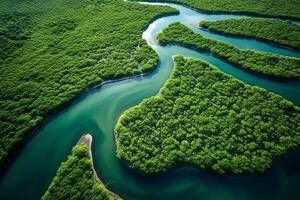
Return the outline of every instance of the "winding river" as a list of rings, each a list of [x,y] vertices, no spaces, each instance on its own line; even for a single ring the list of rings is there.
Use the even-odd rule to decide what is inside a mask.
[[[7,200],[32,200],[39,199],[43,194],[53,178],[60,163],[64,161],[82,134],[87,131],[93,134],[93,151],[95,168],[101,178],[110,189],[126,199],[225,199],[296,199],[300,197],[300,191],[298,187],[300,183],[300,150],[294,151],[275,161],[271,169],[261,176],[228,176],[221,177],[206,171],[198,170],[191,167],[182,167],[151,177],[144,176],[130,169],[114,156],[116,149],[114,139],[113,130],[118,117],[127,109],[139,103],[144,99],[156,94],[168,78],[173,66],[172,56],[178,54],[204,60],[214,65],[224,72],[233,76],[248,84],[262,87],[281,95],[300,106],[300,81],[292,82],[276,82],[255,76],[236,68],[206,53],[199,53],[193,50],[177,46],[161,47],[155,39],[156,35],[171,23],[179,21],[189,27],[194,31],[208,37],[228,42],[240,48],[245,48],[268,52],[300,58],[300,53],[276,47],[254,40],[229,37],[211,33],[201,29],[197,25],[200,20],[218,20],[227,18],[246,17],[238,15],[219,15],[199,13],[183,6],[165,3],[159,5],[168,5],[179,10],[181,15],[160,18],[152,23],[143,33],[143,37],[159,56],[160,60],[157,69],[149,75],[136,77],[107,84],[89,91],[47,122],[28,143],[0,180],[0,199]]]

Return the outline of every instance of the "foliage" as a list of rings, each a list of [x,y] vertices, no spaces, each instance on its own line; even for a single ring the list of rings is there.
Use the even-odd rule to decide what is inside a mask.
[[[153,2],[169,2],[182,4],[197,9],[201,11],[216,13],[228,13],[247,14],[251,14],[263,16],[278,17],[287,19],[291,19],[300,20],[300,0],[146,0]]]
[[[259,40],[265,41],[280,45],[284,45],[295,49],[300,50],[300,26],[296,25],[289,21],[277,20],[273,19],[253,18],[242,18],[240,19],[229,19],[217,21],[201,21],[200,26],[208,29],[213,32],[215,32],[227,35],[231,35],[241,37],[246,37],[255,38]]]
[[[44,195],[41,199],[44,200],[64,200],[68,199],[77,200],[104,200],[113,199],[108,192],[104,186],[97,183],[94,179],[92,169],[92,162],[88,156],[88,149],[87,145],[83,144],[79,144],[73,148],[72,153],[73,154],[68,157],[67,161],[62,163],[58,170],[56,175],[53,180],[48,189]]]
[[[161,33],[157,37],[159,41],[162,45],[173,44],[177,44],[195,49],[201,51],[205,50],[211,52],[216,56],[224,60],[229,62],[238,67],[242,69],[259,75],[268,77],[272,79],[300,79],[300,59],[277,55],[269,53],[252,51],[253,50],[241,50],[227,43],[208,38],[203,37],[199,34],[194,32],[185,26],[179,23],[174,23],[168,27]]]
[[[1,49],[0,60],[2,60],[10,56],[14,51],[22,46],[28,38],[30,34],[30,30],[31,26],[30,16],[24,15],[17,13],[13,13],[15,14],[1,15],[0,16],[0,41],[1,45],[0,47]]]
[[[98,0],[88,1],[66,0],[62,1],[54,0],[47,0],[35,1],[31,0],[19,1],[2,0],[0,4],[0,49],[1,53],[0,62],[0,165],[4,162],[10,152],[17,148],[32,129],[47,116],[65,105],[88,88],[100,83],[102,80],[113,79],[130,75],[143,73],[152,69],[156,66],[158,58],[154,51],[141,38],[141,32],[154,17],[178,12],[168,7],[154,7],[131,2],[124,2],[120,0]]]
[[[148,174],[164,171],[178,164],[190,164],[199,168],[212,170],[221,174],[228,172],[236,174],[247,173],[260,173],[270,167],[273,157],[281,155],[288,150],[294,148],[300,144],[300,109],[280,96],[258,87],[246,85],[232,77],[221,72],[207,63],[197,60],[175,57],[175,68],[169,80],[161,90],[159,95],[145,100],[139,105],[125,112],[121,117],[115,129],[117,144],[117,156],[127,161],[129,166]]]

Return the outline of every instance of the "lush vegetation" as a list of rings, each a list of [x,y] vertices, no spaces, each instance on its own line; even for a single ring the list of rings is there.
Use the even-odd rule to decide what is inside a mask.
[[[252,51],[253,50],[241,50],[227,43],[212,39],[203,37],[199,34],[195,33],[191,30],[185,26],[179,23],[172,24],[161,33],[157,37],[159,41],[162,45],[173,44],[177,44],[195,49],[201,51],[207,51],[211,52],[216,56],[226,61],[227,61],[240,68],[247,71],[274,79],[300,79],[300,59],[277,55],[269,53]]]
[[[268,16],[284,18],[300,20],[300,0],[146,0],[153,2],[171,2],[186,5],[199,10],[202,11],[216,13],[232,13],[249,14],[253,14],[263,16]]]
[[[228,172],[236,174],[247,173],[260,173],[270,167],[273,157],[281,155],[288,150],[294,148],[300,144],[300,108],[295,106],[290,102],[275,94],[258,87],[246,85],[230,76],[225,74],[208,64],[201,61],[176,57],[175,62],[176,66],[169,80],[161,90],[159,95],[145,100],[139,105],[130,109],[122,115],[116,127],[117,156],[127,161],[129,166],[148,174],[164,171],[175,165],[190,164],[199,168],[212,170],[221,174]]]
[[[253,18],[242,18],[238,19],[229,19],[217,21],[201,21],[199,25],[211,31],[227,35],[231,35],[240,37],[244,37],[255,38],[259,40],[270,42],[274,44],[287,46],[295,49],[300,50],[300,26],[296,25],[289,21],[277,20],[273,19]]]
[[[79,144],[73,148],[72,153],[68,158],[66,162],[63,162],[57,172],[57,173],[48,189],[44,195],[41,199],[44,200],[64,200],[68,199],[77,200],[103,200],[114,199],[109,193],[105,187],[94,180],[92,169],[92,162],[88,156],[88,149],[87,145],[83,144]]]
[[[154,51],[141,38],[141,33],[151,20],[158,16],[179,12],[168,7],[154,7],[133,2],[125,2],[121,0],[86,0],[82,1],[72,0],[43,0],[37,1],[29,0],[19,1],[1,0],[0,5],[0,92],[0,165],[4,162],[10,153],[19,146],[30,131],[47,116],[65,105],[88,88],[100,83],[106,79],[112,79],[145,72],[155,68],[158,58]]]

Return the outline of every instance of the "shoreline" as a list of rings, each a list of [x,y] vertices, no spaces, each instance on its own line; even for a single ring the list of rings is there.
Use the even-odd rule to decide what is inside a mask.
[[[131,79],[142,78],[146,76],[151,76],[156,71],[159,64],[159,55],[155,52],[157,56],[157,63],[151,68],[144,72],[137,74],[130,74],[114,79],[100,80],[100,82],[95,84],[96,85],[89,86],[84,90],[74,97],[60,105],[56,108],[49,115],[44,117],[38,124],[27,132],[19,143],[15,145],[15,148],[10,151],[8,157],[4,158],[2,162],[0,162],[0,179],[4,175],[11,165],[20,154],[23,150],[29,141],[36,136],[36,133],[54,118],[61,112],[70,108],[74,104],[75,104],[82,98],[88,95],[95,90],[99,89],[103,86],[108,84],[113,83],[124,81]],[[150,19],[148,23],[141,29],[141,34],[157,19],[169,16],[178,15],[180,11],[176,10],[176,11],[168,13],[163,13]],[[141,37],[147,44],[148,45],[147,41]]]
[[[131,169],[135,170],[139,175],[148,177],[161,175],[173,170],[175,170],[186,167],[190,167],[198,171],[206,171],[211,174],[215,175],[219,177],[226,177],[230,176],[232,177],[255,176],[263,176],[268,173],[272,169],[274,169],[276,163],[293,153],[300,151],[300,146],[298,146],[287,150],[281,155],[277,155],[273,156],[270,165],[261,172],[256,172],[252,174],[250,173],[239,173],[241,174],[230,172],[226,172],[226,174],[219,173],[215,172],[211,169],[207,168],[202,168],[198,166],[188,162],[180,161],[174,162],[172,166],[166,169],[157,172],[153,172],[149,173],[141,170],[138,168],[132,167],[128,161],[122,157],[117,157],[118,159]],[[119,145],[119,132],[117,132],[115,128],[121,124],[124,117],[129,113],[130,113],[132,109],[140,109],[142,102],[124,111],[120,116],[117,121],[113,132],[116,148],[116,153],[117,155],[120,148]],[[171,73],[168,79],[160,89],[157,94],[151,97],[147,98],[147,100],[159,97],[165,98],[161,95],[161,91],[165,89],[167,85],[173,74],[176,67],[175,57],[179,55],[174,55],[173,54],[172,58],[174,65]],[[201,61],[211,66],[215,69],[219,70],[217,67],[205,61]],[[272,92],[262,88],[273,95],[281,97],[279,94]],[[283,100],[290,102],[295,106],[300,108],[300,106],[294,103],[287,99]],[[244,83],[246,87],[254,87],[254,86]],[[189,57],[181,56],[187,59],[196,59]],[[221,72],[228,76],[232,76],[223,72]],[[240,81],[239,79],[236,80]]]
[[[15,147],[9,154],[0,164],[0,178],[5,174],[6,170],[10,167],[13,162],[19,155],[27,144],[36,134],[41,128],[51,120],[59,113],[69,108],[75,103],[79,100],[87,95],[95,89],[101,88],[103,86],[109,83],[113,83],[146,76],[151,76],[157,69],[158,61],[154,67],[143,73],[128,75],[121,78],[113,79],[108,79],[101,82],[92,86],[88,87],[82,92],[78,95],[54,109],[55,111],[48,115],[44,117],[44,119],[36,125],[33,129],[29,130],[27,134],[23,134],[25,135],[21,142],[15,146]],[[207,12],[204,10],[200,10],[181,3],[170,1],[169,0],[161,2],[162,1],[151,1],[151,2],[144,0],[134,0],[131,2],[137,2],[160,3],[171,3],[180,5],[189,8],[198,12],[201,12],[209,14],[245,14],[251,16],[262,16],[256,14],[228,12]],[[149,23],[144,26],[141,30],[141,32],[145,31],[153,21],[166,16],[178,15],[178,12],[171,12],[169,13],[164,13],[155,17],[149,21]],[[276,18],[276,16],[263,16],[261,17]],[[273,79],[275,81],[285,81],[287,80]],[[300,18],[298,22],[297,19],[290,19],[300,23]],[[293,79],[292,81],[300,80],[298,79]],[[264,78],[269,78],[268,76]]]
[[[107,191],[110,195],[111,196],[116,199],[122,199],[121,197],[114,193],[106,187],[106,186],[101,180],[97,174],[96,170],[95,170],[93,158],[92,151],[92,142],[93,138],[91,134],[87,132],[83,134],[79,140],[76,145],[80,144],[84,144],[87,145],[88,149],[88,156],[89,158],[92,162],[92,166],[93,176],[96,181],[97,182],[103,186]]]
[[[80,94],[73,99],[66,103],[61,106],[62,108],[55,111],[47,118],[46,118],[40,122],[37,128],[37,131],[45,125],[49,121],[56,117],[57,114],[66,109],[69,109],[72,105],[77,103],[81,98],[84,98],[88,95],[94,92],[98,92],[93,89],[98,89],[105,85],[105,84],[118,82],[136,78],[141,78],[145,76],[149,76],[157,70],[157,62],[156,66],[155,66],[145,73],[136,75],[126,76],[122,78],[113,80],[107,80],[95,85],[95,86],[88,88]],[[89,147],[90,155],[92,156],[91,148],[92,140],[92,136],[90,135],[91,138],[86,141],[90,145]],[[102,182],[95,172],[94,177],[95,175],[95,179],[99,179],[99,182],[103,183]],[[25,145],[31,138],[31,137],[27,139],[29,140],[24,141]],[[23,148],[19,149],[16,149],[20,152],[22,152]],[[0,175],[6,173],[1,170]],[[94,167],[94,162],[93,165],[93,172],[95,171]],[[36,133],[33,133],[32,137],[34,137]],[[150,22],[146,27],[145,29],[149,26]],[[14,161],[13,157],[12,159],[12,163]],[[163,17],[165,16],[160,16]]]
[[[208,32],[222,35],[237,38],[239,38],[244,39],[242,38],[249,39],[253,39],[257,41],[263,42],[270,45],[274,47],[276,47],[284,49],[298,53],[300,52],[300,49],[294,48],[293,47],[278,43],[274,42],[271,40],[266,39],[257,37],[253,37],[240,34],[236,34],[224,32],[216,30],[212,30],[206,27],[200,25],[199,27],[200,29]]]
[[[290,77],[274,76],[257,72],[257,71],[251,69],[245,68],[243,66],[230,61],[226,58],[221,56],[219,56],[209,50],[205,49],[200,49],[196,47],[193,45],[187,44],[180,42],[160,42],[158,43],[164,47],[171,46],[182,46],[180,47],[191,49],[196,51],[200,53],[206,53],[210,54],[216,58],[217,58],[227,63],[232,65],[232,66],[242,70],[253,75],[259,76],[259,77],[267,79],[278,82],[291,82],[300,81],[300,77]],[[289,57],[295,59],[300,59],[298,58],[297,58]]]
[[[108,84],[113,83],[124,81],[131,79],[140,78],[151,75],[154,72],[158,65],[158,62],[155,67],[144,73],[133,75],[126,76],[122,78],[106,80],[99,83],[94,86],[86,88],[83,92],[73,98],[69,101],[61,105],[57,108],[56,108],[54,112],[44,117],[44,119],[40,122],[31,130],[26,134],[20,143],[16,145],[15,149],[11,151],[9,156],[0,163],[0,178],[2,177],[11,165],[24,149],[28,142],[35,137],[40,130],[48,123],[55,118],[58,114],[71,108],[71,106],[75,104],[83,98],[84,98],[91,93],[98,89]]]

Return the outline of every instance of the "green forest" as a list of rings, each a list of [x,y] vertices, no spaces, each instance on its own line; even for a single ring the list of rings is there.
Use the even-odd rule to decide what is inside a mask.
[[[288,150],[295,148],[300,144],[300,108],[280,96],[258,87],[246,85],[242,82],[218,70],[214,67],[202,61],[177,56],[175,60],[175,67],[170,78],[161,90],[159,95],[145,100],[140,104],[125,112],[121,117],[115,129],[117,146],[117,156],[127,162],[129,166],[148,174],[160,172],[181,164],[188,164],[203,169],[208,169],[220,174],[229,173],[238,174],[261,173],[270,167],[273,158],[281,155]]]
[[[210,31],[226,35],[242,37],[254,38],[265,42],[269,42],[272,44],[276,44],[282,46],[286,46],[300,51],[300,26],[294,24],[290,21],[279,20],[275,19],[251,18],[241,18],[239,19],[229,19],[217,21],[201,21],[200,26],[209,30]]]
[[[78,144],[73,148],[72,153],[68,158],[67,161],[63,162],[59,168],[56,175],[53,180],[48,189],[44,195],[41,199],[44,200],[103,200],[116,199],[111,196],[105,187],[94,180],[92,169],[92,162],[88,156],[88,148],[86,144]]]
[[[170,2],[182,4],[196,9],[200,11],[204,11],[210,13],[230,13],[245,14],[249,14],[263,16],[277,17],[287,19],[291,19],[300,20],[300,0],[146,0],[153,2]]]
[[[87,0],[83,1],[65,0],[49,0],[33,1],[29,0],[19,1],[1,0],[0,5],[0,86],[0,165],[4,163],[10,153],[18,148],[27,136],[43,119],[63,107],[87,89],[100,83],[104,80],[113,79],[146,72],[156,67],[158,57],[141,37],[141,33],[150,22],[159,16],[174,14],[178,12],[174,9],[162,6],[154,7],[133,2],[125,2],[121,0]]]
[[[157,37],[161,45],[175,44],[183,46],[194,49],[200,51],[207,51],[213,53],[213,55],[233,64],[235,66],[247,71],[266,77],[273,79],[280,79],[278,80],[287,79],[300,79],[300,59],[296,58],[288,57],[264,52],[260,52],[249,50],[241,50],[227,43],[220,41],[204,37],[197,33],[195,33],[187,27],[179,23],[175,23],[164,29]]]
[[[289,199],[299,199],[300,191],[294,190],[300,180],[300,160],[293,156],[300,154],[300,60],[300,0],[0,0],[0,200],[30,199],[57,200],[169,199],[255,199],[279,199],[283,196]],[[242,38],[251,38],[262,42],[252,42]],[[92,134],[96,141],[92,152]],[[151,5],[141,1],[163,3]],[[74,147],[75,140],[84,133]]]

